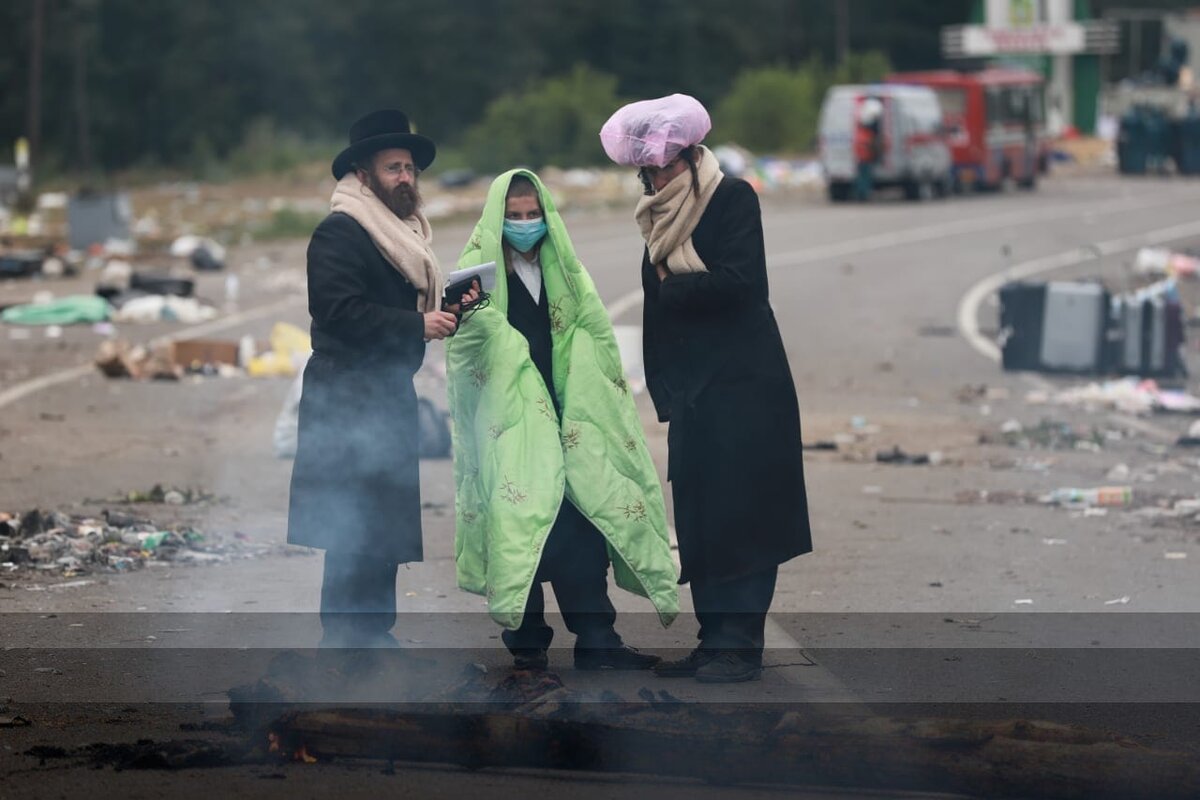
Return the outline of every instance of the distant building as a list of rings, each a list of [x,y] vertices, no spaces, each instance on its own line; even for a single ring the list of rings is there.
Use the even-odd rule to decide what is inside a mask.
[[[1088,0],[975,0],[969,24],[945,27],[942,32],[943,55],[950,59],[971,59],[986,65],[1019,65],[1039,71],[1046,78],[1047,118],[1053,134],[1070,124],[1086,134],[1095,132],[1101,83],[1100,56],[1119,52],[1119,27],[1111,20],[1094,20]]]

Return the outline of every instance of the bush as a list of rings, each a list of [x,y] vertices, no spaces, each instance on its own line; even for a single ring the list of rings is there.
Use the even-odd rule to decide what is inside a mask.
[[[748,70],[739,74],[729,92],[718,105],[714,117],[717,127],[713,142],[733,141],[755,152],[782,152],[804,150],[810,147],[815,136],[822,86],[819,64],[810,64],[796,70],[779,67]]]
[[[880,81],[892,70],[891,64],[885,53],[873,50],[859,53],[850,53],[845,62],[839,65],[832,73],[828,85],[870,83]]]
[[[616,93],[616,78],[580,65],[567,75],[534,83],[522,93],[503,95],[488,105],[482,119],[464,135],[462,151],[470,166],[482,171],[499,171],[523,165],[536,169],[549,165],[569,167],[607,163],[598,136],[600,128],[621,102]]]
[[[331,153],[336,153],[343,146],[330,142],[319,142],[306,140],[295,134],[279,130],[272,119],[265,117],[257,117],[249,123],[240,143],[228,155],[225,166],[237,177],[262,174],[281,174],[290,172],[301,166],[317,161],[328,160]]]
[[[877,50],[850,54],[844,63],[831,71],[814,58],[795,70],[783,67],[752,69],[739,74],[729,92],[718,105],[714,119],[714,142],[732,141],[757,152],[791,152],[807,150],[814,146],[821,103],[828,88],[833,85],[876,82],[892,70],[886,55]]]

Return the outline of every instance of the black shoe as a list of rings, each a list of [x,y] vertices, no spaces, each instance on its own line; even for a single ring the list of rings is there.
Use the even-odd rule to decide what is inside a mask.
[[[647,670],[659,663],[661,659],[657,656],[642,653],[630,646],[624,645],[616,648],[586,649],[576,649],[574,657],[575,670],[592,671],[605,669],[620,670]]]
[[[698,682],[707,683],[734,683],[758,680],[761,676],[762,668],[760,663],[756,663],[746,659],[734,652],[725,651],[720,653],[696,670],[695,677]]]
[[[548,656],[546,650],[542,649],[530,649],[514,652],[514,670],[541,671],[545,671],[548,667]]]
[[[661,662],[653,668],[658,677],[693,677],[699,668],[717,656],[719,651],[696,648],[687,656],[679,660]]]

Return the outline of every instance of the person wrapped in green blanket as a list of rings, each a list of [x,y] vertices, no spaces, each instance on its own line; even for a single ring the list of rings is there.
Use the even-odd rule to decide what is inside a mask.
[[[650,599],[664,627],[678,614],[678,573],[670,549],[662,491],[624,372],[609,317],[589,276],[577,258],[563,222],[547,189],[533,172],[518,169],[501,175],[491,186],[483,213],[459,260],[460,268],[494,261],[502,266],[488,305],[469,314],[447,346],[449,397],[453,428],[456,493],[456,570],[460,588],[486,596],[491,616],[505,628],[502,637],[519,669],[545,669],[553,631],[545,622],[542,582],[550,581],[567,628],[576,635],[574,662],[576,669],[648,669],[660,660],[623,644],[614,627],[616,612],[608,595],[607,572],[611,561],[617,586]]]

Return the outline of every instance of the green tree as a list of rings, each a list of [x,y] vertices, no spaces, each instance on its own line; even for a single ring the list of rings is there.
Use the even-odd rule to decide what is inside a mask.
[[[891,62],[886,54],[876,49],[864,52],[854,52],[849,54],[844,62],[836,67],[830,75],[829,85],[870,83],[880,81],[893,70]]]
[[[730,91],[718,105],[715,113],[716,129],[710,139],[715,142],[732,141],[757,152],[782,152],[804,150],[810,146],[815,135],[823,78],[820,63],[811,63],[805,67],[795,70],[782,67],[775,67],[747,70],[738,75]]]
[[[488,105],[482,120],[470,129],[464,138],[464,152],[469,163],[478,169],[496,171],[518,166],[540,168],[549,165],[572,166],[605,163],[605,157],[597,135],[606,118],[621,104],[616,93],[616,78],[578,64],[568,75],[533,83],[523,92],[503,95]]]

